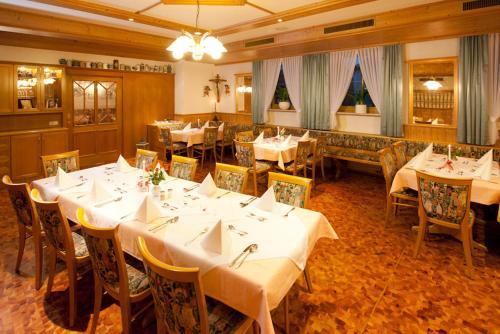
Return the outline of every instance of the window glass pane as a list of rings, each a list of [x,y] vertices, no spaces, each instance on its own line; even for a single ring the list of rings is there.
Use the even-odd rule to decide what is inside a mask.
[[[116,82],[100,82],[97,84],[98,104],[98,123],[112,123],[116,121]]]
[[[270,107],[272,109],[279,109],[279,102],[289,102],[290,104],[289,110],[290,109],[295,109],[292,104],[287,91],[283,69],[282,65],[281,64],[280,71],[278,81],[276,87],[275,93]]]
[[[35,109],[39,107],[38,94],[38,68],[35,66],[20,66],[17,70],[17,108],[26,110]]]
[[[367,107],[375,107],[373,102],[366,87],[366,85],[363,80],[362,73],[360,67],[359,61],[359,57],[357,55],[356,60],[356,64],[354,70],[352,79],[347,93],[342,103],[342,106],[355,106],[358,98],[363,100],[363,104],[367,105]],[[361,91],[363,87],[363,92]]]
[[[73,86],[73,94],[74,116],[74,126],[82,125],[94,124],[94,94],[95,84],[91,81],[74,81]]]
[[[43,74],[44,94],[44,105],[46,109],[53,109],[61,107],[62,95],[62,69],[46,67],[45,66]]]

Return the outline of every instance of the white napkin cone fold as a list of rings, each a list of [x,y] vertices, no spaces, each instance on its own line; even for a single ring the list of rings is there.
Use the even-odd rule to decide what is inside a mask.
[[[229,233],[224,225],[220,219],[209,231],[206,235],[201,242],[201,246],[205,249],[219,254],[228,254],[231,249],[231,239]]]
[[[191,129],[191,122],[189,122],[183,129],[183,131],[186,131]]]
[[[116,166],[118,171],[121,172],[126,173],[136,169],[130,165],[124,158],[122,155],[120,155],[117,161]]]
[[[489,181],[491,178],[491,173],[493,161],[493,150],[490,150],[480,158],[477,162],[479,166],[475,172],[474,171],[473,176],[480,177],[481,179]]]
[[[203,195],[210,196],[217,192],[217,187],[210,173],[209,172],[201,184],[198,190],[198,193]]]
[[[276,203],[274,188],[273,186],[272,186],[268,188],[268,189],[257,201],[257,203],[253,206],[259,209],[264,211],[271,212],[274,210]]]
[[[107,190],[106,186],[102,183],[94,179],[90,193],[90,198],[92,202],[92,203],[99,204],[113,199],[113,194]]]
[[[157,203],[154,200],[151,195],[147,195],[144,199],[136,212],[135,217],[138,220],[143,223],[150,223],[154,221],[154,220],[163,216],[161,209]]]
[[[261,144],[259,143],[263,143],[264,139],[264,132],[262,131],[259,135],[254,141],[254,143]]]
[[[206,123],[201,127],[203,129],[209,127],[209,121],[204,122]]]
[[[479,159],[477,161],[478,164],[482,164],[486,162],[492,162],[493,160],[493,149],[491,149],[486,153]]]
[[[289,135],[285,140],[283,143],[283,146],[285,146],[289,145],[290,141],[291,141],[292,135]]]
[[[309,138],[309,130],[298,140],[301,141],[305,141],[309,140],[310,136]]]
[[[427,160],[431,159],[433,152],[433,144],[431,143],[427,148],[416,156],[413,161],[412,166],[415,169],[423,169]]]
[[[62,169],[58,167],[57,175],[56,175],[54,184],[61,190],[67,189],[73,187],[82,183],[83,182],[77,179],[76,179],[67,173]]]
[[[218,131],[223,131],[224,127],[224,122],[220,124],[218,128]]]

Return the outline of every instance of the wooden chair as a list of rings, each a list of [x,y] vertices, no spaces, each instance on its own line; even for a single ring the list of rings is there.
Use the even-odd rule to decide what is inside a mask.
[[[188,149],[186,143],[180,142],[173,142],[172,138],[171,129],[168,127],[159,128],[159,139],[160,143],[163,148],[163,152],[162,157],[167,158],[167,153],[170,153],[171,157],[175,154],[178,155],[183,153],[187,155]]]
[[[138,247],[142,256],[148,277],[155,305],[155,311],[157,322],[157,333],[199,333],[203,334],[216,333],[233,333],[242,334],[247,332],[252,325],[253,320],[224,304],[211,298],[205,297],[198,268],[175,267],[160,261],[150,253],[143,237],[138,237]]]
[[[216,163],[215,176],[214,180],[217,187],[227,190],[235,192],[244,193],[246,189],[248,178],[248,168],[239,166],[230,165],[228,164]]]
[[[258,196],[257,181],[258,176],[265,176],[267,172],[272,171],[272,165],[264,162],[258,161],[255,158],[254,144],[251,142],[240,142],[235,140],[236,154],[239,166],[246,167],[248,168],[248,173],[253,175],[254,196]]]
[[[232,155],[233,157],[234,155],[234,147],[233,140],[235,139],[235,135],[236,127],[231,125],[225,124],[223,130],[223,139],[219,141],[217,141],[216,146],[216,148],[220,150],[219,161],[223,162],[224,151],[226,147],[231,147]]]
[[[474,222],[474,214],[470,207],[470,199],[471,195],[472,179],[457,179],[434,176],[420,171],[416,171],[418,190],[418,199],[419,223],[418,234],[414,252],[414,258],[418,256],[427,228],[427,223],[443,226],[460,232],[460,238],[463,244],[464,253],[467,267],[466,272],[468,276],[472,275],[473,268],[472,259],[472,229]]]
[[[264,138],[269,138],[273,137],[273,128],[269,127],[267,127],[260,130],[264,132]]]
[[[17,217],[19,237],[19,246],[15,270],[18,274],[24,252],[26,239],[32,236],[33,238],[35,254],[35,287],[38,291],[42,284],[43,252],[42,243],[44,238],[41,229],[36,210],[30,195],[30,186],[26,183],[13,183],[8,175],[4,175],[2,179],[3,184],[6,186],[12,206],[16,213]]]
[[[311,146],[312,155],[310,154],[307,160],[307,169],[311,169],[313,186],[315,184],[316,172],[316,168],[320,165],[323,181],[325,178],[324,160],[324,156],[327,140],[327,136],[320,136],[315,140],[311,141],[312,145]]]
[[[90,268],[90,259],[84,238],[80,235],[72,231],[65,216],[62,213],[60,205],[57,201],[46,202],[41,199],[38,189],[32,189],[30,194],[36,208],[40,223],[45,233],[49,257],[48,269],[49,273],[47,288],[47,295],[51,294],[56,268],[56,262],[57,258],[65,262],[68,274],[69,288],[69,323],[70,327],[74,326],[77,311],[76,290],[76,285],[78,278]]]
[[[203,142],[202,144],[196,144],[192,146],[193,152],[193,156],[198,153],[198,157],[201,156],[201,166],[203,170],[205,156],[205,152],[209,151],[212,152],[215,162],[217,162],[216,145],[217,138],[218,134],[218,127],[208,127],[204,129]]]
[[[136,154],[136,168],[148,168],[155,167],[157,163],[158,159],[158,154],[157,152],[143,149],[137,149]]]
[[[390,147],[388,147],[379,151],[379,156],[386,185],[387,203],[386,212],[385,227],[388,223],[397,213],[397,207],[403,207],[418,208],[418,195],[416,191],[409,188],[405,188],[391,193],[391,186],[398,169],[397,168],[395,158]]]
[[[393,153],[396,159],[396,163],[397,167],[398,170],[402,168],[407,162],[407,159],[405,151],[406,145],[407,144],[403,141],[400,141],[396,142],[391,145]]]
[[[298,172],[303,171],[303,176],[307,178],[307,162],[311,149],[311,141],[307,140],[305,141],[299,141],[297,144],[297,148],[293,162],[285,167],[285,173],[294,174],[292,175],[296,176]]]
[[[235,140],[241,142],[250,142],[254,141],[254,134],[252,130],[248,130],[248,131],[237,132],[235,136]]]
[[[187,180],[194,181],[194,179],[197,167],[198,160],[197,159],[173,155],[171,161],[169,174],[170,176]]]
[[[76,171],[80,169],[79,158],[79,150],[78,150],[50,155],[41,156],[43,169],[45,177],[49,177],[57,175],[58,168],[60,168],[66,172],[71,172]]]
[[[91,258],[94,276],[94,290],[95,294],[94,305],[94,313],[90,332],[95,333],[101,307],[103,289],[112,297],[119,302],[121,310],[122,326],[123,333],[131,333],[131,324],[133,320],[131,304],[140,302],[150,295],[150,290],[147,275],[143,272],[126,263],[125,259],[117,233],[119,226],[112,228],[100,228],[90,225],[85,216],[85,211],[81,208],[77,208],[77,219],[82,227],[82,232]]]

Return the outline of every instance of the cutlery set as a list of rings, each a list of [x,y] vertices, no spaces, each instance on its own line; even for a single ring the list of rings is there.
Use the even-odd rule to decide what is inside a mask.
[[[243,207],[245,207],[258,198],[256,197],[252,197],[246,201],[242,202],[240,202],[240,206]]]
[[[169,224],[172,224],[177,222],[179,218],[178,216],[173,216],[175,217],[172,217],[163,222],[160,223],[153,227],[148,230],[151,232],[155,232],[160,229]]]
[[[231,191],[228,191],[222,194],[217,196],[216,199],[219,199],[224,196],[231,193]]]
[[[241,230],[237,229],[234,225],[228,225],[228,229],[233,232],[241,236],[245,236],[249,233],[248,232]]]
[[[102,202],[95,205],[93,206],[96,207],[101,207],[110,203],[117,202],[121,201],[122,200],[122,196],[118,196],[120,197],[112,198],[110,199]]]
[[[198,234],[192,239],[188,241],[183,245],[188,246],[197,239],[204,234],[208,232],[208,227],[205,228]]]
[[[266,220],[268,219],[265,217],[259,216],[251,212],[248,212],[247,217],[255,219],[261,222],[265,221]]]
[[[193,190],[199,187],[200,185],[201,184],[197,184],[195,185],[190,187],[184,188],[182,189],[186,192],[188,192]]]
[[[234,266],[234,269],[238,269],[244,263],[246,259],[251,253],[255,253],[258,249],[258,245],[256,244],[251,244],[245,248],[229,265],[230,268]],[[237,264],[238,260],[242,257],[243,257],[241,261]]]

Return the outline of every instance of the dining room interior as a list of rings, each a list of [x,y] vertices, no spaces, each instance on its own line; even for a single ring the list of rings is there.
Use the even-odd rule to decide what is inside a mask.
[[[500,0],[0,0],[0,287],[0,333],[500,333]]]

